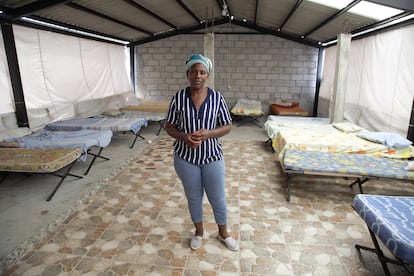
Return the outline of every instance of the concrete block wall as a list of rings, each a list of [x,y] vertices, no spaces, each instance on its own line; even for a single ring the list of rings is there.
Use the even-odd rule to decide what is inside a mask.
[[[230,107],[240,98],[256,99],[262,102],[264,111],[268,113],[268,105],[280,99],[294,99],[299,101],[302,108],[312,114],[315,96],[318,49],[270,35],[242,34],[215,34],[215,55],[214,68],[215,88],[221,91]],[[188,85],[185,73],[185,60],[192,53],[203,53],[203,35],[198,33],[193,35],[181,35],[137,46],[135,50],[136,71],[136,95],[148,99],[169,100],[176,91]]]

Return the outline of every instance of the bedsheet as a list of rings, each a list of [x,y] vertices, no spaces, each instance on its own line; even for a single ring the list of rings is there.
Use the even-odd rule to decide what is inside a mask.
[[[79,158],[82,153],[80,149],[37,149],[15,148],[0,148],[0,171],[8,172],[51,173],[56,171],[70,164]]]
[[[21,137],[7,140],[7,142],[17,142],[20,148],[42,149],[51,148],[80,148],[85,155],[84,156],[86,159],[86,154],[90,148],[95,146],[100,147],[105,147],[109,145],[113,134],[110,130],[88,130],[69,131],[53,131],[43,130]]]
[[[303,129],[311,129],[309,130],[318,129],[323,129],[332,130],[332,127],[329,123],[329,118],[310,117],[282,116],[269,115],[266,120],[264,124],[265,129],[267,134],[269,138],[273,140],[276,135],[280,130],[292,128]]]
[[[355,196],[353,206],[357,212],[366,223],[369,229],[375,233],[382,242],[392,253],[395,256],[407,263],[414,264],[414,197],[396,196],[386,196],[376,195],[360,194]]]
[[[110,130],[113,132],[132,131],[135,135],[139,132],[142,127],[146,127],[148,125],[148,121],[143,118],[124,118],[102,117],[93,117],[91,118],[76,118],[65,120],[57,121],[49,124],[45,126],[45,130],[58,131],[72,131],[84,129],[99,130]]]
[[[283,158],[284,150],[289,149],[297,149],[311,151],[346,153],[353,153],[374,155],[378,157],[401,158],[408,158],[412,156],[413,152],[413,147],[408,147],[399,149],[389,148],[382,144],[373,142],[360,138],[354,133],[346,133],[335,129],[327,131],[326,129],[297,129],[293,128],[279,131],[273,140],[272,145],[276,153],[279,154],[279,158]]]

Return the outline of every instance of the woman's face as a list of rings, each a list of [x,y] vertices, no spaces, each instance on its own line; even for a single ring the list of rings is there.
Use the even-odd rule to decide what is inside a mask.
[[[191,69],[187,72],[187,77],[190,83],[190,87],[194,89],[200,89],[204,87],[209,75],[208,75],[206,67],[202,64],[201,63],[197,63],[193,65],[192,65]]]

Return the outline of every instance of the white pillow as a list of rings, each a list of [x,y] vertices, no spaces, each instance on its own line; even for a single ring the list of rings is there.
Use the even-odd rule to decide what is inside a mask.
[[[405,138],[400,135],[395,133],[383,132],[369,132],[365,131],[358,134],[357,135],[357,136],[370,141],[383,144],[388,147],[397,148],[404,148],[409,146],[413,143],[411,141]]]

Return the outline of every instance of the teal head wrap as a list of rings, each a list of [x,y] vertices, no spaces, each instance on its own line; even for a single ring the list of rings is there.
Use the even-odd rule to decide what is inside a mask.
[[[206,68],[208,75],[212,70],[212,63],[210,59],[201,55],[202,54],[193,54],[187,59],[186,64],[186,72],[188,72],[191,68],[193,65],[198,63],[203,64]]]

